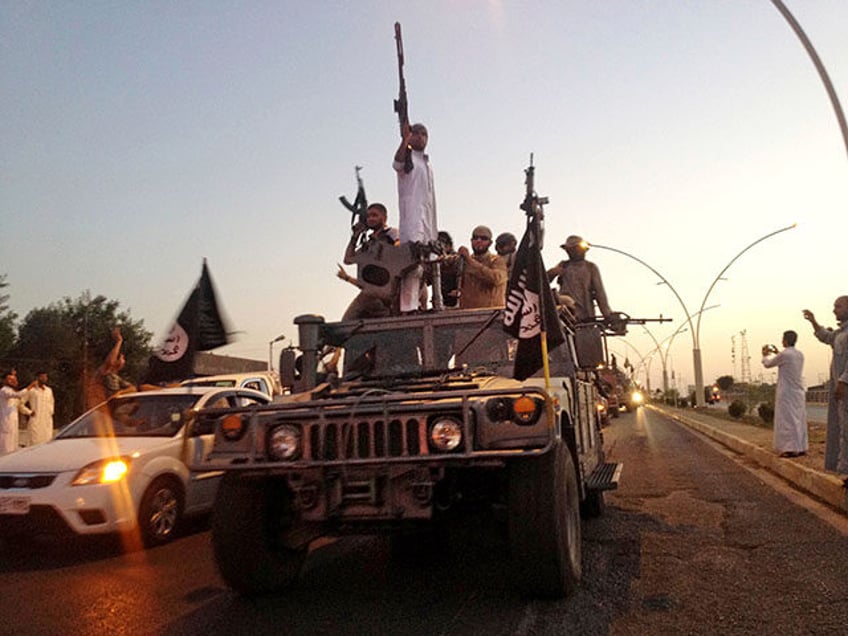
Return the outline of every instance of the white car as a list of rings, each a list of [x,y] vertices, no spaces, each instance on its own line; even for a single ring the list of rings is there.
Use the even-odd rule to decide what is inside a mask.
[[[237,388],[205,387],[180,387],[115,396],[63,428],[53,440],[0,457],[0,535],[33,534],[69,530],[78,535],[138,532],[145,546],[161,544],[171,540],[183,516],[210,511],[220,479],[220,473],[192,473],[187,466],[201,459],[212,449],[213,431],[195,430],[193,414],[201,408],[268,404],[270,397],[257,391]]]

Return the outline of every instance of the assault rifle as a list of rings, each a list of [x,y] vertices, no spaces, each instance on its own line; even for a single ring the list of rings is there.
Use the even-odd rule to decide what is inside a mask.
[[[524,200],[520,205],[520,209],[524,210],[528,217],[534,217],[537,223],[538,231],[538,239],[539,249],[542,249],[543,229],[544,214],[542,206],[549,203],[548,197],[539,197],[535,191],[534,178],[535,169],[533,163],[533,153],[531,153],[529,166],[525,170],[526,179],[525,177],[526,192]]]
[[[405,80],[403,70],[404,62],[403,43],[400,23],[396,22],[394,26],[395,32],[396,47],[398,64],[399,86],[399,94],[398,98],[394,100],[394,110],[398,116],[401,136],[403,136],[405,130],[409,127],[408,104]],[[404,164],[404,172],[408,173],[412,171],[413,167],[411,155],[408,148]]]
[[[356,177],[358,189],[353,204],[343,195],[339,197],[340,202],[351,212],[351,225],[352,229],[357,223],[367,225],[367,212],[368,204],[365,192],[363,181],[360,175],[361,166],[355,166]],[[364,240],[364,233],[360,236],[360,240]]]

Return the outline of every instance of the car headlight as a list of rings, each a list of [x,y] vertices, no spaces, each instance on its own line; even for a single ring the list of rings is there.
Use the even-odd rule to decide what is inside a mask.
[[[130,465],[130,459],[126,457],[119,457],[117,458],[109,458],[96,461],[87,465],[80,470],[71,482],[72,486],[113,483],[122,480],[127,473]]]
[[[301,448],[301,432],[299,428],[295,426],[286,424],[275,427],[271,431],[268,440],[268,452],[272,459],[279,460],[290,460],[299,456]]]
[[[642,393],[638,391],[633,391],[631,395],[631,399],[633,403],[638,404],[642,403],[644,398],[643,397]]]
[[[596,409],[598,413],[603,413],[607,410],[606,405],[599,401],[596,405]]]
[[[462,440],[462,427],[459,421],[448,418],[442,418],[434,421],[430,428],[430,442],[434,449],[444,452],[448,452],[457,448]]]

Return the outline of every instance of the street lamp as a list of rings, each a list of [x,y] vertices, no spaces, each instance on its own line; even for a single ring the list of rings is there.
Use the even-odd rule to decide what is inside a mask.
[[[703,370],[699,337],[700,315],[705,309],[705,305],[712,290],[716,284],[733,263],[746,252],[759,243],[775,235],[794,228],[797,224],[793,224],[767,234],[748,245],[735,256],[731,260],[721,271],[709,287],[701,304],[697,326],[693,326],[692,317],[681,297],[667,279],[660,274],[657,270],[641,259],[625,251],[607,246],[588,243],[592,247],[612,251],[628,257],[638,262],[647,268],[660,278],[663,283],[668,286],[679,302],[686,316],[693,343],[693,361],[695,380],[695,388],[696,406],[703,407],[707,404],[703,391]]]
[[[772,0],[772,3],[783,16],[800,40],[812,61],[828,94],[837,119],[846,149],[848,152],[848,125],[835,90],[828,74],[812,43],[794,16],[781,0]]]
[[[794,228],[798,225],[794,223],[791,225],[777,230],[767,234],[756,240],[743,249],[729,261],[727,265],[720,271],[709,287],[702,301],[699,312],[694,339],[695,347],[693,351],[693,356],[695,363],[695,372],[696,402],[697,406],[702,407],[706,405],[706,401],[703,392],[703,370],[700,346],[699,333],[702,313],[710,294],[715,286],[734,262],[750,249],[761,242],[771,237]]]
[[[268,371],[271,371],[273,368],[273,345],[277,342],[284,340],[285,336],[281,334],[269,342],[269,350],[268,367]]]
[[[679,334],[689,330],[685,324],[681,324],[679,328],[669,336],[662,341],[658,341],[650,330],[643,324],[643,328],[653,341],[655,345],[655,349],[648,353],[649,356],[655,351],[659,352],[662,366],[663,382],[663,389],[664,395],[668,390],[668,386],[667,363],[672,343],[675,337]],[[698,311],[696,315],[700,315],[702,312],[719,307],[721,305],[715,304]],[[663,353],[663,344],[667,342],[665,348]]]

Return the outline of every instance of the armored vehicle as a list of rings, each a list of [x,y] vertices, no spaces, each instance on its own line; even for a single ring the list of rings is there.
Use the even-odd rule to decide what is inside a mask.
[[[502,329],[502,309],[456,310],[343,322],[328,322],[314,314],[297,317],[300,356],[295,367],[292,355],[282,361],[281,375],[294,385],[291,393],[266,406],[204,410],[195,425],[215,432],[212,453],[194,468],[224,472],[212,520],[212,539],[217,566],[228,585],[246,595],[275,592],[294,584],[314,539],[351,534],[389,533],[400,536],[437,527],[451,509],[473,502],[491,504],[505,521],[516,586],[532,596],[555,598],[572,593],[582,576],[581,517],[602,514],[605,490],[616,488],[622,466],[605,462],[598,409],[598,384],[592,356],[597,334],[576,335],[575,328],[563,320],[566,342],[548,352],[550,374],[519,381],[512,378],[517,342]],[[330,348],[343,352],[338,372],[319,372],[321,357]],[[581,340],[584,358],[580,365],[578,344]]]

